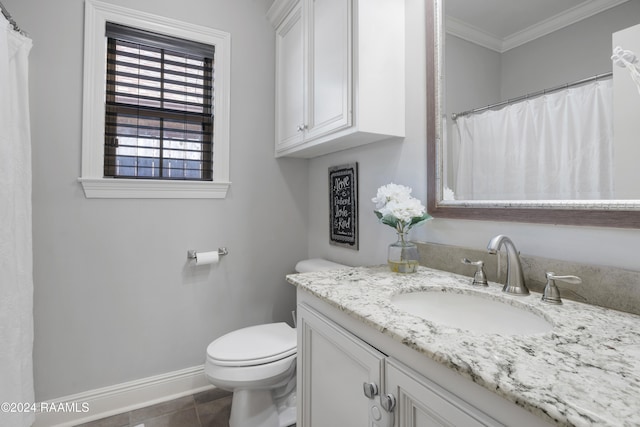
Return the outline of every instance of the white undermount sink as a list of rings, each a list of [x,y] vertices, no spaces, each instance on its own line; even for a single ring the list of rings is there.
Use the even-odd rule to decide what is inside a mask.
[[[461,329],[480,334],[525,335],[548,332],[553,328],[552,324],[543,317],[526,309],[478,295],[444,292],[439,291],[423,291],[397,294],[391,297],[391,302],[398,308],[411,314],[442,325]]]

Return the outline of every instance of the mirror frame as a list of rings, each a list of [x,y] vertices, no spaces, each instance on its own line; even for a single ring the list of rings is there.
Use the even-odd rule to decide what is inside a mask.
[[[477,201],[442,201],[441,196],[441,181],[442,167],[440,163],[440,152],[442,148],[441,127],[441,102],[443,93],[442,74],[443,48],[444,35],[443,30],[443,0],[428,0],[426,4],[426,35],[427,65],[426,69],[427,111],[426,130],[427,142],[427,211],[436,218],[494,221],[507,221],[531,223],[628,228],[640,228],[640,201],[561,201],[542,204],[535,201],[497,201],[493,202]]]

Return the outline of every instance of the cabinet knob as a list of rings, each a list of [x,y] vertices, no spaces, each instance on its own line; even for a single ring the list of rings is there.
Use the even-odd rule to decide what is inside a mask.
[[[396,405],[396,401],[395,397],[391,394],[387,394],[385,395],[380,397],[381,404],[384,409],[388,412],[392,412],[394,409]]]
[[[302,124],[300,125],[298,125],[297,130],[299,132],[303,132],[307,127],[306,125]]]
[[[378,388],[377,384],[373,383],[365,383],[367,382],[363,383],[363,389],[364,393],[367,398],[371,399],[378,394]]]

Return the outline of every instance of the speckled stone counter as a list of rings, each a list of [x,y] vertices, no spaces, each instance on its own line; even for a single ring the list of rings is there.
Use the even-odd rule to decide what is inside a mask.
[[[423,267],[416,273],[406,275],[391,273],[386,266],[356,268],[289,275],[286,280],[355,318],[539,416],[560,425],[592,426],[640,426],[640,316],[565,300],[562,306],[544,304],[536,292],[524,297],[501,293],[502,285],[491,283],[488,288],[470,287],[468,277]],[[472,293],[518,306],[542,316],[554,325],[551,332],[529,335],[503,336],[495,334],[477,334],[437,324],[399,310],[389,300],[393,294],[421,290],[433,290],[458,293]]]

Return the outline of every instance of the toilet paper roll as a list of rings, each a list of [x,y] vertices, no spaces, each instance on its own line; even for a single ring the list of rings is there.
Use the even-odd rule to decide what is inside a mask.
[[[217,264],[219,261],[219,255],[218,251],[211,251],[209,252],[198,252],[196,255],[196,265],[200,265]]]

